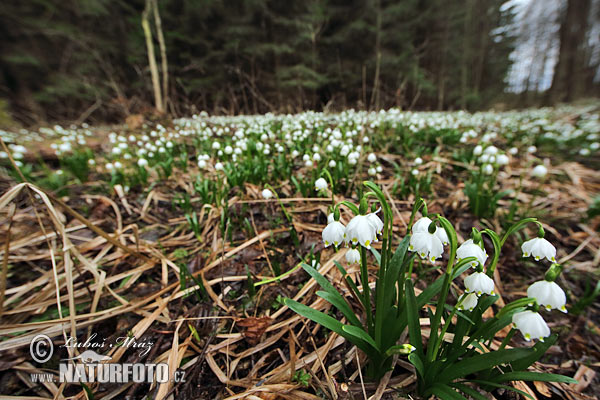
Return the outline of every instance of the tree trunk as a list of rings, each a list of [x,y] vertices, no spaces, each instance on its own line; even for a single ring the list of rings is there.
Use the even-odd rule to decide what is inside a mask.
[[[162,28],[162,24],[158,9],[157,0],[152,0],[152,4],[154,13],[155,24],[159,46],[161,58],[162,74],[162,99],[163,109],[166,110],[167,108],[168,94],[168,67],[165,42]]]
[[[566,12],[560,27],[560,48],[558,61],[555,68],[551,87],[549,93],[551,103],[567,101],[572,101],[583,94],[584,90],[585,48],[585,40],[587,28],[587,20],[590,9],[590,0],[568,0]]]
[[[154,52],[154,46],[152,40],[152,34],[148,19],[148,15],[152,6],[151,1],[153,0],[146,0],[146,6],[142,16],[142,27],[145,35],[148,58],[151,75],[155,101],[155,106],[158,112],[162,114],[164,110],[159,79],[159,75]]]

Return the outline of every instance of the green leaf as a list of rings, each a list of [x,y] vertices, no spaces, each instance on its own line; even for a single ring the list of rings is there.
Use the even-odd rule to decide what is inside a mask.
[[[363,297],[355,283],[351,278],[343,266],[336,260],[334,260],[334,263],[338,269],[342,274],[343,277],[344,275],[345,280],[358,299],[360,300],[364,307]]]
[[[411,364],[414,365],[416,370],[419,375],[419,376],[424,377],[425,375],[425,369],[422,361],[420,356],[414,352],[410,354],[409,353],[408,359]]]
[[[418,312],[420,308],[417,306],[417,302],[411,280],[407,279],[405,282],[406,290],[406,306],[409,335],[411,343],[416,349],[415,353],[422,357],[423,351],[420,322]]]
[[[528,381],[551,382],[557,382],[571,384],[576,384],[579,382],[573,378],[562,375],[548,373],[544,373],[529,371],[516,371],[512,372],[508,372],[500,375],[490,380],[496,383],[506,382],[513,381]]]
[[[379,252],[375,249],[372,246],[370,250],[374,256],[376,260],[378,265],[381,265],[381,256]]]
[[[488,400],[488,398],[483,395],[476,390],[464,384],[460,383],[457,382],[450,385],[451,386],[472,397],[479,400]]]
[[[466,358],[456,363],[449,365],[437,378],[438,381],[445,382],[450,382],[458,378],[463,378],[473,373],[491,368],[501,364],[509,363],[520,358],[527,356],[529,353],[529,349],[506,349],[482,354],[478,354],[472,357]]]
[[[363,351],[370,357],[376,359],[378,354],[375,348],[365,341],[347,333],[343,328],[345,325],[335,319],[324,313],[288,298],[286,298],[283,303],[292,310],[301,315],[317,323],[347,339]]]
[[[539,341],[531,348],[531,354],[526,357],[522,358],[511,363],[513,370],[518,371],[524,371],[530,366],[541,358],[545,353],[558,339],[558,335],[554,334],[544,340],[543,342]]]
[[[305,271],[314,278],[317,283],[326,291],[324,292],[317,292],[318,295],[326,300],[340,310],[350,323],[361,328],[362,325],[347,302],[329,281],[314,268],[303,262],[302,266]]]
[[[359,320],[350,308],[346,301],[342,299],[341,301],[337,296],[335,296],[328,292],[322,291],[317,291],[316,293],[317,295],[330,303],[342,312],[342,313],[348,320],[351,324],[360,328],[362,325]]]
[[[515,388],[511,386],[504,385],[493,382],[482,380],[477,380],[473,379],[475,380],[468,380],[471,382],[476,383],[480,386],[491,386],[497,388],[499,388],[511,391],[521,394],[521,395],[530,399],[534,400],[534,398],[529,394],[525,392]]]
[[[447,400],[467,400],[465,397],[458,393],[449,386],[441,383],[437,383],[430,388],[426,393],[430,393],[442,399]]]
[[[354,326],[344,325],[342,328],[342,330],[350,335],[362,340],[363,340],[369,344],[378,351],[379,351],[378,347],[373,338],[369,335],[362,329]]]

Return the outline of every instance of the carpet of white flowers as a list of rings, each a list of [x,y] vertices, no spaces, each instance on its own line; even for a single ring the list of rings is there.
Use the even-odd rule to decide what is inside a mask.
[[[282,299],[300,294],[307,304],[314,295],[314,282],[297,264],[302,261],[318,265],[360,258],[357,250],[341,253],[322,240],[331,204],[347,200],[356,204],[365,190],[361,182],[371,180],[380,187],[390,203],[394,217],[392,243],[403,239],[414,202],[423,197],[430,210],[451,220],[461,243],[468,239],[473,226],[501,231],[522,218],[537,217],[557,251],[555,260],[564,267],[558,282],[566,294],[568,313],[548,314],[548,327],[560,337],[536,369],[577,377],[579,387],[518,384],[516,388],[538,398],[557,393],[568,398],[591,398],[600,386],[594,371],[600,364],[600,325],[597,301],[600,257],[600,108],[599,104],[502,112],[407,112],[394,109],[379,112],[305,113],[292,115],[210,116],[204,113],[185,118],[148,120],[138,126],[58,126],[0,132],[5,147],[0,148],[0,192],[13,196],[1,205],[4,301],[0,353],[9,365],[53,369],[57,365],[31,366],[26,338],[45,329],[58,338],[74,311],[78,335],[89,329],[107,337],[124,331],[150,338],[156,344],[145,361],[165,359],[187,371],[188,381],[162,388],[139,385],[92,387],[97,395],[139,395],[152,390],[184,397],[270,399],[266,394],[288,393],[291,398],[316,398],[329,396],[363,398],[364,389],[374,394],[377,385],[363,383],[357,349],[301,318],[286,307]],[[545,273],[532,258],[524,258],[520,246],[537,233],[526,229],[508,241],[498,264],[495,288],[504,303],[525,296],[528,287]],[[411,271],[419,291],[441,273],[435,262],[417,262]],[[20,374],[4,373],[0,381],[16,395],[31,395],[31,388]],[[412,382],[400,363],[388,385],[399,393],[409,394]],[[37,395],[82,394],[82,388],[59,388],[41,386]],[[9,192],[24,180],[40,190],[32,194]],[[121,360],[135,360],[136,354],[120,353]],[[512,342],[528,345],[522,336],[513,336]],[[335,267],[328,278],[335,281]],[[62,309],[55,305],[60,296]]]

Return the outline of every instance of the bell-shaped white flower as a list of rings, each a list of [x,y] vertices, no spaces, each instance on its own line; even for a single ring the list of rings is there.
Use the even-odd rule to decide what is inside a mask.
[[[477,267],[478,263],[482,266],[484,265],[488,257],[487,252],[478,245],[474,243],[472,239],[467,239],[457,250],[457,256],[459,260],[461,260],[469,257],[473,257],[477,258],[477,261],[473,261],[471,264],[472,267]]]
[[[534,177],[541,178],[545,177],[547,173],[548,172],[546,167],[544,165],[540,164],[533,168],[532,172],[531,170],[531,175]]]
[[[516,313],[512,316],[512,321],[516,328],[520,331],[528,342],[532,339],[538,339],[543,342],[545,337],[550,336],[550,329],[540,314],[531,310],[527,310],[522,312]]]
[[[427,217],[422,217],[414,223],[412,230],[413,234],[417,232],[428,232],[430,224],[433,223],[431,219]],[[444,245],[448,245],[449,241],[446,231],[441,227],[436,227],[436,231],[434,233],[443,244]]]
[[[326,226],[322,233],[322,237],[326,248],[332,244],[337,247],[344,240],[345,234],[345,228],[343,224],[338,221],[333,221]]]
[[[494,295],[494,283],[492,279],[483,272],[476,272],[464,278],[465,291],[469,293],[474,293],[478,296],[481,296],[483,293],[491,295]]]
[[[363,246],[369,249],[372,243],[377,240],[376,233],[376,227],[374,226],[366,215],[357,215],[349,222],[346,228],[346,236],[345,238],[346,242],[350,242],[355,245],[359,243]]]
[[[345,256],[346,260],[349,264],[355,264],[360,262],[360,253],[358,249],[350,249],[346,252]]]
[[[459,300],[460,301],[462,300],[458,308],[460,310],[467,310],[471,311],[477,306],[478,302],[478,296],[474,293],[464,293]]]
[[[371,214],[367,214],[367,217],[371,223],[375,228],[378,235],[381,235],[384,224],[380,218],[375,214],[377,213],[369,213]]]
[[[566,314],[567,311],[566,306],[566,296],[563,290],[554,282],[543,280],[533,283],[527,290],[527,297],[535,298],[538,304],[545,307],[547,310],[558,309]]]
[[[556,249],[549,241],[544,238],[537,237],[523,243],[521,247],[523,252],[523,257],[529,257],[530,255],[534,257],[537,262],[542,258],[546,258],[548,260],[552,262],[556,262]]]
[[[268,189],[264,189],[261,193],[262,197],[267,200],[272,198],[273,197],[273,193]]]
[[[434,261],[442,255],[443,251],[443,244],[437,235],[429,233],[428,231],[417,231],[419,232],[414,232],[410,239],[409,246],[409,250],[417,253],[423,259],[427,258],[432,261]]]
[[[327,189],[328,185],[326,180],[324,178],[320,178],[315,181],[315,190],[319,191],[323,191]]]

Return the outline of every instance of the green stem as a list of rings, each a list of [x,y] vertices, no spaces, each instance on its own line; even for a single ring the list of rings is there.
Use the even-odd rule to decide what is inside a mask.
[[[451,313],[447,319],[437,340],[433,353],[433,359],[435,359],[443,341],[443,338],[447,331],[453,318],[458,310],[458,308],[462,303],[466,297],[466,293],[460,297],[457,303],[454,307]]]
[[[438,338],[438,330],[444,309],[444,307],[449,290],[453,275],[453,269],[456,256],[457,242],[457,238],[456,233],[451,223],[445,218],[440,216],[438,219],[440,223],[445,230],[449,239],[450,245],[450,253],[442,289],[436,307],[436,311],[431,326],[430,338],[427,351],[427,358],[429,361],[433,361],[435,356],[434,353],[435,346]]]
[[[368,331],[371,336],[373,335],[373,319],[371,306],[370,295],[369,281],[368,276],[367,259],[367,255],[366,248],[362,245],[360,246],[361,258],[361,279],[363,290],[363,296],[367,319],[367,325]]]

